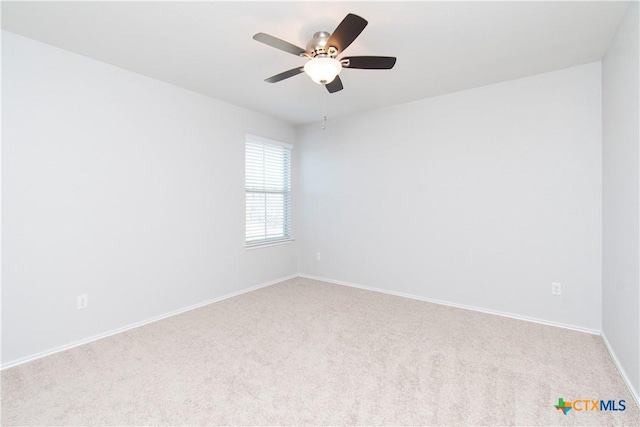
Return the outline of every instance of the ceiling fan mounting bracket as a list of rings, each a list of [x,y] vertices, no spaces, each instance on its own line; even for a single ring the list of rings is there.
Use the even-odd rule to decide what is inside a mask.
[[[338,53],[338,49],[333,46],[327,46],[327,43],[331,35],[328,31],[320,31],[315,33],[310,41],[306,44],[306,50],[312,58],[319,57],[329,57],[334,58]]]

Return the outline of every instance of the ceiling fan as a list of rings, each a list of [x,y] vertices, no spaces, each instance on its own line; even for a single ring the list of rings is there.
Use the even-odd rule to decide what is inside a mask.
[[[264,33],[254,34],[253,39],[273,47],[298,56],[305,57],[309,59],[304,65],[281,73],[265,79],[266,82],[275,83],[305,72],[315,83],[325,85],[330,94],[344,89],[339,74],[342,68],[363,69],[391,69],[395,64],[397,58],[384,56],[358,56],[337,58],[359,35],[364,29],[368,23],[365,19],[354,14],[348,14],[333,32],[320,31],[315,33],[304,49],[285,41]]]

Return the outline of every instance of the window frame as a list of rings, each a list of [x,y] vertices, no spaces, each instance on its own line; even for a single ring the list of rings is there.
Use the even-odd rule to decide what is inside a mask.
[[[245,209],[244,246],[247,250],[279,245],[291,243],[295,240],[293,236],[293,226],[292,221],[293,212],[292,167],[293,145],[280,141],[249,134],[245,134],[244,145],[244,171]],[[249,241],[247,239],[247,221],[248,211],[247,194],[250,193],[274,194],[273,190],[256,191],[247,186],[247,146],[249,142],[278,147],[288,150],[288,186],[280,192],[279,190],[274,193],[283,195],[283,209],[285,209],[283,221],[283,236],[272,238],[265,238]],[[284,198],[288,198],[288,203],[284,202]],[[283,170],[283,178],[285,177]],[[288,225],[286,222],[288,217]]]

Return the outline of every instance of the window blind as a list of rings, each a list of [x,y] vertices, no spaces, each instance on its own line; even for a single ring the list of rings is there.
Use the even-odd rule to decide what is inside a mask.
[[[245,147],[246,232],[244,243],[248,246],[287,240],[291,238],[291,151],[288,145],[284,144],[266,142],[262,139],[247,137]]]

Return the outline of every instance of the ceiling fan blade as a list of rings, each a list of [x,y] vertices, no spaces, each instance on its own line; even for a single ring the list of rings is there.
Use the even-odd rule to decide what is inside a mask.
[[[265,33],[258,33],[253,36],[254,40],[261,42],[270,46],[290,53],[299,56],[303,54],[305,55],[307,54],[305,50],[301,48],[290,43],[272,36]]]
[[[332,46],[336,48],[338,52],[342,52],[355,40],[368,24],[368,22],[359,16],[352,14],[348,14],[333,32],[327,42],[327,46]]]
[[[346,57],[341,59],[341,61],[348,61],[348,66],[343,62],[343,66],[347,68],[362,69],[389,69],[393,68],[396,62],[396,57],[372,56],[355,56],[353,57]]]
[[[343,85],[339,76],[336,76],[334,80],[331,82],[325,85],[325,86],[329,92],[330,93],[334,93],[339,91],[343,89]]]
[[[281,73],[273,76],[269,78],[265,79],[265,82],[271,83],[275,83],[288,78],[292,77],[301,73],[304,71],[304,67],[298,67],[300,68],[295,68]]]

